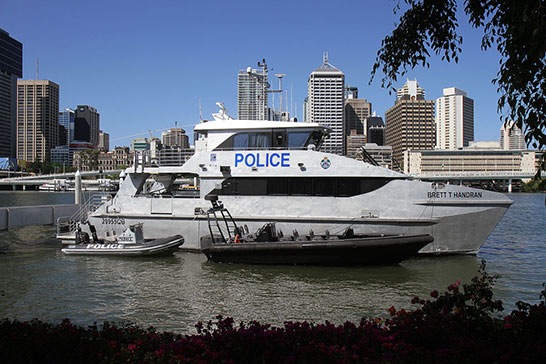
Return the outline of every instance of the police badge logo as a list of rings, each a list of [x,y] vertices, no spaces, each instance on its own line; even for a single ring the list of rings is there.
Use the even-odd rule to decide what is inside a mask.
[[[320,164],[323,169],[328,169],[331,165],[331,161],[326,157],[325,157],[321,160]]]

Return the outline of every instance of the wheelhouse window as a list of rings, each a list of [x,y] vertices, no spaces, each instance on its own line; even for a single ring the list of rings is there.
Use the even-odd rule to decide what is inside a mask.
[[[372,178],[352,177],[343,177],[297,178],[281,177],[257,178],[243,177],[245,178],[229,178],[223,181],[221,187],[212,191],[211,194],[220,195],[242,195],[253,196],[258,195],[297,196],[319,196],[342,197],[351,197],[371,192],[384,186],[393,179],[377,177]]]
[[[275,149],[279,150],[294,149],[303,149],[307,148],[309,144],[313,144],[318,149],[324,140],[325,135],[322,131],[316,130],[301,130],[279,129],[268,130],[252,132],[240,132],[231,136],[219,145],[215,150],[252,150]]]

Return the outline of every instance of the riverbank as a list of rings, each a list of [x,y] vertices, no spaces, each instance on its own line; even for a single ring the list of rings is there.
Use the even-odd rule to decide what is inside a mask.
[[[443,294],[433,290],[429,299],[412,298],[415,309],[407,310],[389,309],[390,315],[387,319],[362,318],[359,323],[346,322],[339,325],[329,323],[287,322],[277,327],[255,321],[237,324],[233,319],[219,316],[215,322],[197,323],[197,334],[187,335],[170,332],[159,332],[152,327],[145,329],[132,325],[103,324],[100,328],[95,325],[85,328],[72,324],[68,319],[56,325],[37,320],[26,322],[6,320],[0,321],[0,361],[12,363],[266,363],[440,363],[542,363],[546,352],[546,308],[543,290],[540,303],[532,305],[520,303],[517,310],[502,318],[498,315],[503,303],[494,299],[492,288],[495,278],[486,273],[482,266],[481,275],[474,278],[470,284],[452,283]]]

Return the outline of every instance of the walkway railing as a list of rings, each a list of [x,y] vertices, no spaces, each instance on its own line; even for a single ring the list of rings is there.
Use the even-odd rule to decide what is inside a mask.
[[[68,217],[59,217],[57,220],[57,235],[67,234],[76,232],[81,225],[87,223],[89,215],[96,211],[101,205],[105,203],[112,194],[107,192],[93,193],[79,208],[75,213]]]

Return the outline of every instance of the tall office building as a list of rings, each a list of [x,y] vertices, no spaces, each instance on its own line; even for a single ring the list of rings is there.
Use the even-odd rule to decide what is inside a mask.
[[[172,128],[166,132],[162,132],[162,145],[170,147],[189,148],[189,138],[186,134],[184,129],[178,128]]]
[[[383,121],[382,117],[378,116],[374,115],[370,116],[365,119],[366,133],[365,131],[366,137],[366,143],[373,143],[379,146],[383,146],[385,144],[384,140],[385,136],[385,125]]]
[[[333,130],[329,138],[325,140],[321,148],[322,151],[341,155],[345,154],[346,146],[346,128],[344,122],[344,100],[345,82],[344,73],[329,63],[327,54],[323,59],[323,64],[310,74],[308,81],[308,90],[307,121],[321,124],[329,127]]]
[[[436,99],[436,134],[437,148],[448,150],[460,149],[469,146],[469,142],[474,140],[474,102],[465,92],[454,87],[443,89],[443,97]]]
[[[54,82],[47,80],[17,80],[17,158],[22,159],[28,162],[41,161],[47,161],[50,157],[50,151],[58,145],[58,139],[59,125],[58,121],[59,111],[59,86]]]
[[[66,107],[64,110],[59,112],[59,125],[61,126],[61,130],[65,132],[64,136],[59,135],[59,146],[64,145],[69,146],[74,139],[74,129],[75,111]]]
[[[517,126],[514,121],[509,121],[511,122],[504,123],[501,128],[500,145],[501,149],[508,150],[523,150],[527,149],[525,141],[525,135],[522,130],[522,129]]]
[[[95,108],[87,105],[78,105],[75,111],[74,130],[74,140],[86,142],[90,143],[94,147],[98,147],[100,126],[100,115]]]
[[[365,99],[352,98],[350,95],[349,98],[345,100],[345,109],[344,107],[345,117],[346,133],[350,136],[352,130],[356,130],[356,135],[366,135],[366,128],[365,121],[367,117],[371,115],[372,104]]]
[[[240,70],[238,76],[238,119],[243,120],[268,120],[268,104],[267,89],[269,86],[268,81],[267,68],[255,69],[249,67],[245,70]]]
[[[99,135],[98,150],[102,152],[108,152],[109,150],[109,134],[102,131],[99,131]]]
[[[410,149],[434,149],[436,143],[435,120],[435,100],[425,100],[425,90],[418,86],[417,81],[412,81],[408,80],[404,87],[398,89],[396,104],[386,111],[385,118],[386,127],[385,140],[385,144],[391,146],[393,151],[393,157],[399,164],[403,163],[403,152]]]
[[[10,37],[8,33],[0,28],[0,157],[16,157],[16,134],[17,112],[17,78],[22,78],[22,44],[16,40]]]

